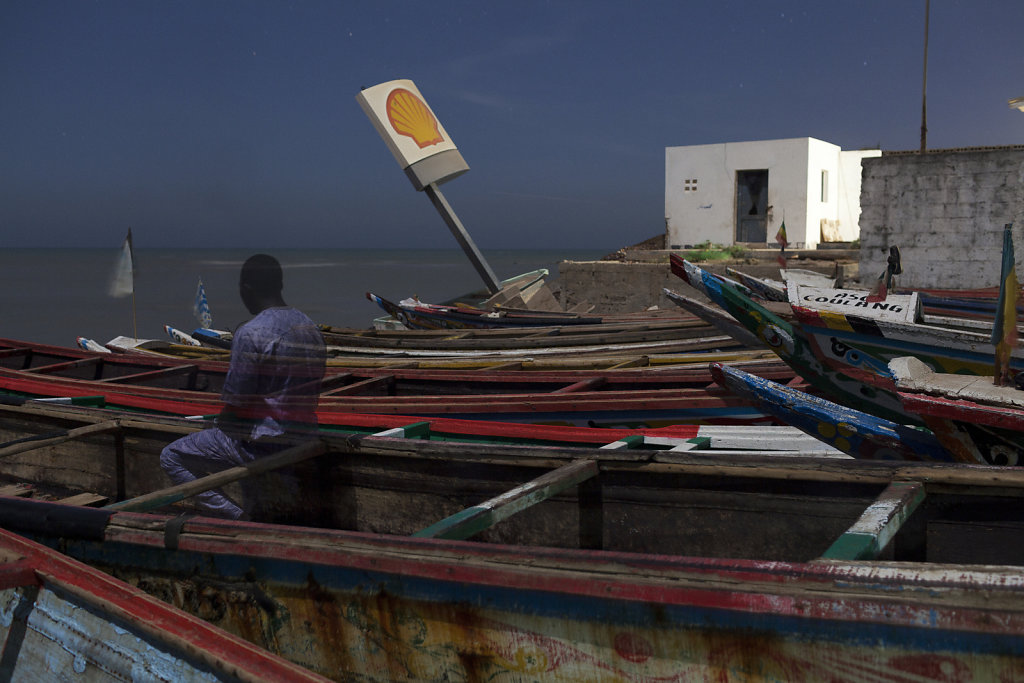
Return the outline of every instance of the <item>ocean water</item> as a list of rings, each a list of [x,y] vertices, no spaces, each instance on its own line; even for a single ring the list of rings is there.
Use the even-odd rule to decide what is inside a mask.
[[[199,326],[191,310],[198,282],[202,278],[216,329],[233,329],[250,317],[239,299],[237,286],[239,269],[246,258],[260,250],[214,249],[136,249],[135,297],[113,298],[107,293],[121,249],[7,249],[0,252],[0,337],[73,347],[79,335],[104,343],[118,334],[166,340],[165,323],[187,331]],[[364,297],[367,291],[394,300],[416,295],[426,302],[438,302],[483,287],[482,280],[460,249],[408,250],[279,249],[266,251],[279,258],[284,269],[284,299],[321,323],[350,327],[368,327],[383,311]],[[540,268],[547,268],[555,279],[560,260],[597,260],[607,252],[580,250],[498,250],[482,252],[499,280]]]

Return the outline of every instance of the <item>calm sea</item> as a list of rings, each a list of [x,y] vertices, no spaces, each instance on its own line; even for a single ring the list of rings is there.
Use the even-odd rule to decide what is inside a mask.
[[[237,283],[241,263],[256,250],[212,249],[136,249],[135,254],[136,277],[133,315],[132,297],[113,298],[107,293],[120,249],[51,249],[7,249],[0,252],[0,337],[70,346],[82,335],[103,343],[118,335],[132,335],[136,325],[138,337],[167,339],[162,327],[167,324],[189,331],[199,326],[191,311],[198,281],[202,277],[216,329],[233,329],[249,317],[238,298]],[[422,301],[437,302],[484,287],[482,281],[461,250],[267,250],[281,261],[285,274],[284,300],[308,313],[317,322],[350,327],[367,327],[383,312],[364,297],[367,291],[395,300],[417,294]],[[539,268],[548,268],[554,278],[561,260],[598,260],[606,251],[496,250],[483,253],[499,280]]]

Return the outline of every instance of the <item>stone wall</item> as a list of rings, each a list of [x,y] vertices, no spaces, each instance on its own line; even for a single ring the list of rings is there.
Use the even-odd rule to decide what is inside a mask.
[[[1003,227],[1007,223],[1014,222],[1018,264],[1024,264],[1024,229],[1024,146],[978,150],[957,150],[929,152],[925,154],[891,154],[863,160],[860,226],[860,281],[867,286],[885,269],[889,246],[896,245],[901,250],[903,274],[896,280],[900,286],[930,288],[975,288],[996,286],[999,281]],[[1024,269],[1018,265],[1018,277],[1024,281]]]

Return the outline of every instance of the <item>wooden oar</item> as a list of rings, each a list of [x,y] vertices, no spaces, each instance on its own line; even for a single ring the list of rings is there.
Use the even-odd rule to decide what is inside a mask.
[[[328,447],[323,440],[316,440],[290,448],[273,455],[257,459],[250,463],[211,474],[195,480],[105,506],[107,510],[145,512],[177,502],[206,491],[222,487],[233,482],[301,462],[325,453]]]
[[[85,436],[120,430],[121,426],[119,419],[93,424],[71,429],[66,431],[49,433],[10,442],[0,445],[0,458],[32,450],[62,443],[69,440]]]

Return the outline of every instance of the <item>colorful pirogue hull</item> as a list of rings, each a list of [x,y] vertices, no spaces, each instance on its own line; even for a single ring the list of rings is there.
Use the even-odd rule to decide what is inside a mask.
[[[335,424],[348,418],[338,416],[353,412],[492,420],[527,423],[551,423],[609,427],[655,427],[683,422],[743,423],[765,419],[750,404],[716,388],[706,389],[711,380],[705,368],[696,374],[687,371],[658,373],[586,373],[556,372],[552,374],[505,372],[473,374],[423,370],[355,371],[343,372],[333,369],[325,381],[317,413],[321,424]],[[221,412],[219,393],[227,369],[223,363],[208,364],[94,353],[73,349],[9,342],[0,353],[0,390],[42,397],[100,397],[108,404],[185,415],[205,415]],[[779,368],[766,367],[765,372],[777,373]]]
[[[0,530],[0,669],[0,673],[6,681],[82,680],[87,681],[322,681],[326,679],[206,623],[104,573],[5,530]]]
[[[938,372],[976,375],[991,374],[994,364],[994,347],[990,340],[991,332],[975,332],[919,323],[869,319],[853,313],[826,312],[803,306],[794,306],[793,311],[804,333],[814,341],[824,363],[872,381],[873,376],[889,377],[887,362],[900,356],[914,356]],[[1024,349],[1018,347],[1013,352],[1010,362],[1011,375],[1024,370]]]
[[[717,382],[734,393],[757,402],[764,411],[777,417],[780,421],[798,428],[853,457],[861,458],[901,460],[923,460],[943,462],[965,462],[987,464],[986,460],[979,458],[959,458],[945,449],[938,439],[930,432],[905,426],[836,404],[720,364],[712,364],[712,371]]]
[[[922,488],[890,486],[835,544],[821,546],[815,562],[719,558],[502,545],[283,527],[192,518],[182,524],[167,516],[97,511],[57,512],[21,499],[0,504],[1,522],[64,551],[317,673],[339,680],[677,681],[756,680],[1017,680],[1024,672],[1024,582],[1017,566],[872,561],[863,537],[885,546],[904,517],[926,506]],[[927,554],[948,560],[956,551],[943,545],[967,537],[934,519]]]
[[[994,386],[992,376],[971,376],[936,373],[915,357],[895,358],[889,365],[898,393],[907,410],[919,415],[947,450],[963,462],[981,462],[997,465],[1019,465],[1024,463],[1024,392],[1013,386]]]
[[[855,377],[822,360],[823,353],[798,325],[790,323],[755,301],[739,287],[671,254],[672,271],[731,315],[784,361],[818,393],[838,403],[902,424],[921,424],[921,418],[907,412],[893,390],[884,386],[878,386]]]

